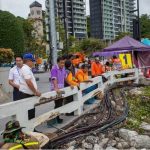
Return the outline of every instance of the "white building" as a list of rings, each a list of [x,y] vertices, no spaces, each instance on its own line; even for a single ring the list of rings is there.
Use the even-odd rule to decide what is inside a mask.
[[[35,32],[32,33],[36,35],[34,36],[39,39],[40,39],[44,36],[43,29],[43,22],[42,9],[42,5],[36,1],[34,2],[30,5],[30,10],[29,19],[32,19],[33,20],[33,24]]]

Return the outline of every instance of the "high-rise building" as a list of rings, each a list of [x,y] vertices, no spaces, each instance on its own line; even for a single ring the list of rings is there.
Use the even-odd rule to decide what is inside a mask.
[[[135,0],[90,0],[90,13],[91,31],[91,37],[98,38],[106,40],[112,40],[117,36],[119,32],[132,32],[133,28],[133,20],[135,17],[133,11],[135,7]]]
[[[42,39],[43,35],[44,37],[43,28],[43,19],[42,10],[42,6],[39,2],[35,1],[30,5],[30,12],[28,18],[34,20],[33,24],[34,30],[35,30],[33,34],[34,34],[36,38],[41,39]]]
[[[55,6],[55,15],[57,19],[61,19],[60,20],[64,26],[67,30],[67,35],[71,35],[79,39],[85,38],[87,34],[86,29],[86,24],[85,7],[85,1],[83,0],[54,0]],[[49,0],[46,0],[46,10],[48,16],[49,14]],[[48,26],[49,21],[46,21]],[[66,24],[65,22],[66,20]]]

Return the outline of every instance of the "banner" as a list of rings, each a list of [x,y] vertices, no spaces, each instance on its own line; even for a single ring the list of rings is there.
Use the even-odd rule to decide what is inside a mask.
[[[124,69],[133,68],[132,60],[131,55],[132,54],[119,54],[119,58],[120,58],[122,65],[123,70]]]

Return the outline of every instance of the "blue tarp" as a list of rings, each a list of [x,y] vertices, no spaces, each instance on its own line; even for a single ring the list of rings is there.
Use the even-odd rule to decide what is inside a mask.
[[[142,38],[141,42],[146,45],[149,46],[150,46],[150,40],[147,38],[143,39]]]

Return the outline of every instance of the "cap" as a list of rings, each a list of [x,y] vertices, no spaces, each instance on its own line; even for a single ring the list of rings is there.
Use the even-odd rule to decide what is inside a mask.
[[[5,131],[1,133],[4,134],[8,134],[21,129],[26,127],[21,127],[19,121],[10,121],[6,123]]]
[[[25,53],[27,54],[24,54],[23,59],[27,60],[31,60],[31,61],[35,62],[35,60],[33,54],[29,53]]]

